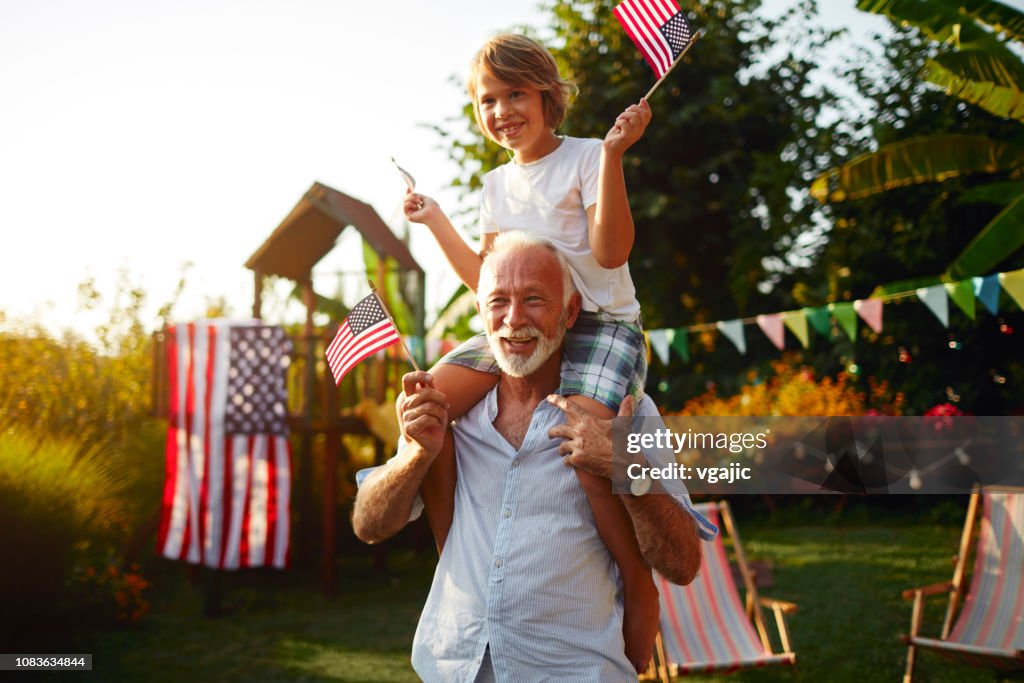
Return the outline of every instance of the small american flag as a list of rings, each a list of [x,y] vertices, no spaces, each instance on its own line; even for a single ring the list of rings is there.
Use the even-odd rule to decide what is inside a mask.
[[[692,31],[684,15],[674,0],[626,0],[613,9],[613,13],[659,79],[669,72],[675,60],[685,49],[692,39]]]
[[[399,333],[379,301],[375,293],[371,293],[355,305],[346,319],[342,322],[334,339],[327,349],[326,354],[329,366],[338,385],[351,368],[370,355],[400,341]]]

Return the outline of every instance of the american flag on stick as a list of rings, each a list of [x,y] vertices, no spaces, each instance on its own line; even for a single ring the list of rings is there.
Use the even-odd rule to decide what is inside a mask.
[[[375,290],[357,303],[340,326],[334,339],[326,350],[327,361],[337,385],[352,368],[367,357],[396,343],[402,341],[398,330]],[[405,350],[414,366],[418,369],[407,349]]]
[[[651,94],[664,77],[668,74],[693,42],[695,36],[684,14],[673,0],[625,0],[613,9],[613,13],[659,79],[647,96]]]

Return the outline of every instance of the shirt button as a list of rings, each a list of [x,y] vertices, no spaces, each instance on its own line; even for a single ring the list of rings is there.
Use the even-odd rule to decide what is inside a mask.
[[[519,459],[517,458],[512,461],[512,465],[513,467],[517,467],[519,464]]]
[[[504,509],[504,517],[507,518],[511,516],[512,512],[510,509],[506,509],[505,511]]]
[[[499,568],[502,566],[503,562],[500,558],[495,561],[495,567]]]

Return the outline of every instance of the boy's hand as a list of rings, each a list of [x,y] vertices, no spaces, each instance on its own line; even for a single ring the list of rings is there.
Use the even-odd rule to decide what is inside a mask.
[[[425,371],[407,373],[403,378],[403,395],[399,397],[396,406],[401,429],[406,441],[416,443],[431,456],[436,456],[440,450],[448,423],[448,402],[445,394],[434,388],[432,377]]]
[[[439,204],[434,200],[426,196],[408,190],[403,205],[403,210],[405,215],[411,222],[427,224],[442,214]]]
[[[616,120],[614,125],[604,138],[604,149],[617,154],[621,156],[624,152],[641,138],[652,117],[652,113],[649,105],[646,100],[642,99],[639,104],[629,106]]]

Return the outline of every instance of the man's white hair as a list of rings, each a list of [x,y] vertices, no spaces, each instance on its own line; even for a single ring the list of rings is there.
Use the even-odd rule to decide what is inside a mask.
[[[477,301],[483,304],[485,296],[494,287],[493,257],[504,254],[509,254],[537,247],[547,248],[555,257],[561,270],[563,287],[563,307],[567,307],[572,296],[577,292],[572,277],[572,272],[567,260],[552,242],[533,234],[521,231],[509,231],[500,233],[493,243],[492,248],[483,259],[480,272],[477,290]]]

